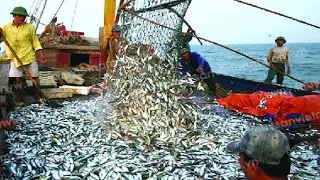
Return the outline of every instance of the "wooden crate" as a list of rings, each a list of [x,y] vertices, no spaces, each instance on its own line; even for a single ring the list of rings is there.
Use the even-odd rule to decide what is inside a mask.
[[[40,80],[39,78],[40,84],[40,86],[52,86],[56,87],[57,85],[57,83],[54,79],[50,78],[45,79],[41,78]],[[31,80],[26,80],[27,85],[28,87],[32,87],[33,85]]]
[[[74,93],[72,89],[66,88],[49,88],[47,89],[42,89],[43,93],[47,96],[47,98],[51,99],[64,98],[69,98],[73,97],[73,93]]]
[[[39,78],[44,77],[52,76],[53,78],[54,74],[54,71],[39,71]]]

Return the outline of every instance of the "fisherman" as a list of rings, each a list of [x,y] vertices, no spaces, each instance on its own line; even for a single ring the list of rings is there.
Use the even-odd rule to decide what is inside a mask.
[[[57,17],[54,17],[48,25],[46,25],[44,31],[40,34],[39,38],[42,38],[47,33],[51,34],[51,35],[52,41],[57,33],[57,24],[56,26],[57,21]]]
[[[109,73],[111,72],[115,62],[114,62],[119,51],[119,47],[121,40],[120,36],[121,34],[121,27],[118,25],[114,25],[112,28],[112,34],[109,36],[107,38],[102,47],[102,49],[106,50],[107,54],[107,58],[106,62],[107,66],[107,73]]]
[[[25,20],[28,15],[27,11],[24,7],[18,6],[20,7],[15,7],[11,13],[13,16],[13,21],[5,25],[0,28],[0,32],[7,40],[20,59],[24,66],[29,72],[33,78],[33,87],[40,87],[38,76],[38,65],[36,61],[36,52],[40,55],[41,59],[40,63],[46,63],[46,60],[42,51],[42,47],[37,37],[35,27],[31,24],[26,23]],[[19,94],[21,98],[21,102],[17,105],[22,106],[26,105],[26,97],[24,93],[23,74],[23,69],[15,58],[13,54],[10,50],[6,44],[5,49],[8,58],[12,59],[9,72],[9,77],[14,77],[17,83]],[[35,90],[35,95],[34,97],[37,103],[43,104],[44,102],[42,98],[40,98],[38,88],[34,88]],[[1,38],[0,42],[4,41]]]
[[[217,94],[215,82],[213,73],[211,72],[211,68],[209,64],[201,55],[196,52],[191,52],[187,49],[183,47],[180,51],[180,55],[182,59],[180,60],[180,64],[179,68],[182,75],[186,75],[188,73],[194,78],[198,81],[204,81],[208,86],[210,91],[211,91],[218,97],[219,97]]]
[[[226,150],[230,153],[239,154],[240,157],[239,162],[241,168],[244,173],[249,180],[287,180],[290,172],[291,162],[289,154],[290,152],[290,146],[289,141],[285,135],[280,131],[272,127],[268,126],[264,126],[260,125],[251,129],[246,132],[240,141],[235,141],[228,144]]]
[[[289,49],[283,45],[286,43],[285,37],[280,36],[275,39],[277,46],[271,48],[267,59],[271,67],[268,72],[267,78],[266,78],[265,82],[270,83],[271,83],[274,78],[275,75],[277,75],[277,84],[283,85],[282,84],[284,79],[285,67],[286,64],[287,68],[287,74],[289,75],[291,72],[290,68],[290,64]],[[283,73],[280,73],[274,70],[275,69],[279,71]]]
[[[303,87],[303,89],[305,89],[309,91],[311,91],[320,90],[320,84],[318,84],[314,82],[310,82],[306,83]]]

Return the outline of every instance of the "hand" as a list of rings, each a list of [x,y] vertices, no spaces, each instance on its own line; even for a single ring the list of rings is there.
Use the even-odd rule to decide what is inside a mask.
[[[196,32],[190,27],[189,27],[187,31],[187,32],[192,34]]]
[[[45,64],[47,62],[46,58],[42,57],[40,62],[41,64]]]
[[[271,68],[275,68],[274,64],[271,62],[270,63]]]
[[[204,71],[204,70],[202,66],[199,66],[197,69],[198,72],[199,70],[202,74]]]
[[[288,67],[287,70],[287,74],[290,75],[291,71],[290,67]]]
[[[317,89],[317,84],[313,82],[309,82],[305,84],[302,88],[308,90],[309,91],[313,91]]]
[[[9,119],[4,119],[0,121],[0,127],[1,127],[6,130],[9,131],[14,130],[16,128],[16,124],[13,120]]]

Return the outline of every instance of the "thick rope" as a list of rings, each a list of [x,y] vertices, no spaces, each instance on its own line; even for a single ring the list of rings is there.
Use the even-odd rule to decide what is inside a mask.
[[[164,28],[180,33],[192,36],[198,38],[202,40],[221,47],[233,52],[240,55],[245,57],[266,67],[274,70],[279,73],[292,79],[300,83],[304,84],[306,83],[302,81],[293,77],[267,65],[264,63],[240,52],[235,50],[231,48],[218,43],[201,37],[198,37],[192,34],[192,35],[185,32],[180,31],[175,29],[158,23],[149,19],[143,17],[128,9],[124,8],[121,10],[123,10],[134,16],[138,17],[144,20],[157,25]]]
[[[235,1],[246,5],[260,9],[274,14],[279,15],[286,18],[296,21],[300,23],[308,25],[314,27],[318,29],[320,29],[320,27],[304,21],[288,16],[274,11],[264,8],[258,6],[253,4],[249,3],[239,0],[233,0]]]
[[[65,0],[62,0],[61,4],[60,5],[57,10],[52,19],[56,17],[56,16],[63,4]]]
[[[120,18],[121,12],[120,7],[123,7],[124,1],[125,0],[120,0],[118,8],[116,15],[115,22],[114,20],[114,25],[118,24]]]

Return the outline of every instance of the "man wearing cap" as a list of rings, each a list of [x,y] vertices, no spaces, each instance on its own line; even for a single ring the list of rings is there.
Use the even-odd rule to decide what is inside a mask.
[[[279,36],[279,37],[275,39],[277,46],[271,48],[267,59],[271,67],[268,72],[268,75],[265,81],[266,82],[271,83],[274,78],[275,75],[277,75],[277,84],[282,84],[284,79],[285,67],[286,64],[287,68],[287,74],[290,74],[290,64],[289,49],[283,45],[286,43],[285,37]],[[280,73],[274,70],[275,69],[279,71],[283,73]]]
[[[0,33],[5,37],[16,53],[25,67],[30,73],[34,80],[33,85],[39,87],[38,72],[38,65],[36,61],[36,52],[40,55],[41,59],[41,63],[45,63],[46,61],[42,51],[42,47],[37,37],[35,27],[32,25],[25,22],[26,17],[28,14],[25,8],[18,6],[20,7],[15,7],[11,13],[13,16],[13,21],[5,25],[0,28]],[[5,46],[5,50],[8,57],[12,59],[9,73],[9,77],[15,78],[18,85],[18,88],[21,99],[19,105],[23,106],[26,102],[26,98],[24,92],[24,85],[22,80],[23,74],[23,70],[18,61],[14,58],[13,54],[7,46]],[[43,103],[43,101],[40,97],[39,92],[37,88],[35,88],[35,100],[39,103]]]
[[[270,126],[261,125],[251,129],[246,132],[240,141],[234,141],[227,145],[226,150],[230,153],[239,154],[240,158],[239,163],[243,172],[249,180],[287,180],[290,172],[291,162],[289,152],[290,154],[290,146],[289,141],[285,135],[280,131]]]
[[[208,86],[210,91],[211,91],[218,97],[219,97],[217,94],[215,82],[213,73],[211,72],[211,68],[209,64],[201,55],[196,52],[191,52],[187,49],[186,48],[182,48],[179,53],[181,57],[179,69],[182,74],[182,75],[186,75],[188,73],[198,81],[199,81],[203,80]]]
[[[115,62],[116,56],[119,50],[119,46],[121,41],[120,34],[121,36],[121,27],[118,25],[114,25],[112,28],[112,34],[109,36],[107,38],[102,47],[102,49],[106,50],[107,54],[107,62],[106,60],[107,67],[107,71],[105,72],[109,73],[111,72]]]

